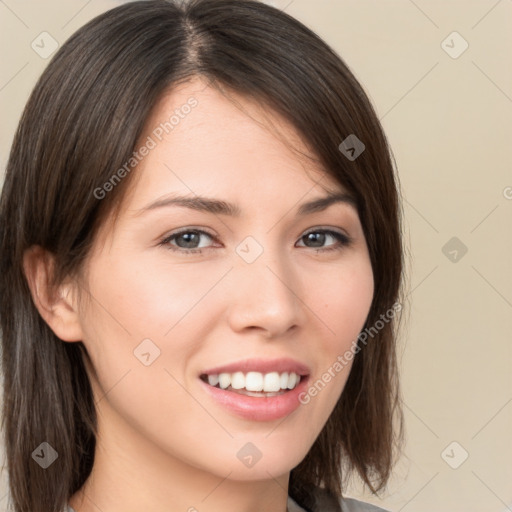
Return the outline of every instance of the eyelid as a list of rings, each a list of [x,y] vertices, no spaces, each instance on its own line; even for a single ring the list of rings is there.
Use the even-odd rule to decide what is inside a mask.
[[[173,231],[167,235],[165,236],[167,237],[172,236],[176,236],[183,233],[194,232],[198,232],[206,234],[211,237],[214,238],[217,236],[214,234],[209,232],[206,228],[202,227],[198,227],[191,225],[193,226],[187,226],[183,228],[179,228],[175,231]]]
[[[348,239],[351,239],[350,235],[344,230],[342,228],[324,225],[319,225],[306,230],[302,235],[303,236],[304,236],[310,233],[320,231],[331,232],[336,233],[342,235]]]

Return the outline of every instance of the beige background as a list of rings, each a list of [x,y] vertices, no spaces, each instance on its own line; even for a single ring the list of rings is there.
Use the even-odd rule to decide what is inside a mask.
[[[406,451],[382,499],[363,494],[356,480],[347,493],[397,512],[512,512],[512,273],[512,123],[512,69],[509,62],[512,45],[512,1],[350,0],[276,0],[273,4],[294,15],[326,39],[339,52],[365,87],[377,110],[396,156],[404,199],[406,241],[410,250],[408,302],[410,319],[402,337],[402,376],[407,435]],[[4,0],[0,2],[2,64],[0,68],[0,163],[3,172],[15,128],[31,89],[47,62],[31,49],[31,42],[45,30],[61,44],[90,18],[120,3],[112,0],[66,1]],[[0,511],[4,511],[6,504],[5,473],[0,494]],[[464,46],[464,39],[470,46],[454,59]],[[469,250],[461,257],[461,243]],[[443,248],[453,236],[459,239],[449,245]]]

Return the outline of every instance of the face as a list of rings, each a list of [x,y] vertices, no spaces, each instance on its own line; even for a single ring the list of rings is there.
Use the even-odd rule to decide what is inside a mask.
[[[86,347],[98,376],[92,380],[102,417],[124,426],[133,444],[142,439],[174,461],[223,477],[229,472],[234,480],[264,479],[289,472],[305,457],[340,397],[353,363],[336,364],[362,330],[373,298],[374,284],[367,246],[355,206],[342,198],[345,190],[317,164],[298,155],[284,141],[306,152],[295,130],[283,120],[246,98],[236,96],[238,106],[214,89],[195,79],[165,95],[149,118],[139,144],[137,174],[115,225],[103,225],[91,253],[85,273],[91,300],[81,306],[79,319]],[[330,194],[341,197],[323,208],[304,206]]]

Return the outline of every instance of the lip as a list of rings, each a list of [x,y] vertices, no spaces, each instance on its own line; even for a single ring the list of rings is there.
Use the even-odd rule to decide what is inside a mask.
[[[310,376],[304,376],[294,389],[287,391],[283,394],[271,397],[252,397],[221,389],[210,385],[200,379],[198,379],[205,392],[218,404],[240,417],[253,421],[270,421],[279,419],[292,413],[302,404],[299,400],[299,396],[306,390]]]
[[[276,372],[280,373],[287,372],[293,372],[301,376],[309,375],[311,372],[307,365],[290,358],[280,358],[278,359],[248,359],[235,362],[202,371],[199,375],[208,375],[224,373],[234,373],[238,371],[246,373],[251,371],[265,373]]]

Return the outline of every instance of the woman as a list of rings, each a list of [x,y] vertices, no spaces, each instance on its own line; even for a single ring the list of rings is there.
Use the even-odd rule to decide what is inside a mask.
[[[375,495],[386,486],[403,437],[395,347],[403,258],[397,185],[387,141],[367,96],[344,62],[317,36],[286,13],[250,0],[194,0],[180,4],[161,1],[133,2],[100,15],[76,32],[58,51],[36,85],[23,114],[11,151],[1,199],[1,319],[5,400],[3,418],[11,499],[15,512],[170,511],[352,511],[383,510],[342,495],[348,475],[358,474]]]

